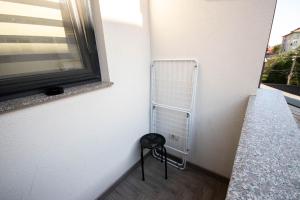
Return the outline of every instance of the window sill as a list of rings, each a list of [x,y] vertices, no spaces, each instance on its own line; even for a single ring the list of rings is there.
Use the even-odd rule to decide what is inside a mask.
[[[0,103],[0,114],[13,111],[32,106],[44,103],[53,101],[67,97],[77,95],[83,93],[105,88],[112,86],[114,84],[111,82],[99,82],[95,83],[91,83],[67,88],[66,87],[63,94],[52,96],[48,96],[42,93],[34,95],[8,100],[1,102]]]

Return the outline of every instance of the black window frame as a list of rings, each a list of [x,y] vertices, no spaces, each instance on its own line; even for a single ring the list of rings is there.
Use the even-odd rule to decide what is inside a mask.
[[[67,27],[68,25],[64,25],[65,28],[71,28],[74,30],[75,38],[80,50],[81,58],[85,68],[83,69],[79,69],[66,71],[35,74],[15,77],[0,78],[0,101],[26,96],[43,92],[52,87],[67,87],[84,84],[92,82],[101,81],[100,65],[97,48],[94,30],[92,23],[91,9],[89,0],[76,0],[77,10],[72,9],[70,0],[65,0],[66,4],[59,3],[62,10],[63,15],[68,13],[72,23],[72,27]],[[68,9],[68,11],[64,13],[63,9]]]

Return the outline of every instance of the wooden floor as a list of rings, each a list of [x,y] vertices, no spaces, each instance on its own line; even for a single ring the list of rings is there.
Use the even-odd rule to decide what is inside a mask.
[[[204,170],[191,166],[182,171],[168,165],[168,180],[164,180],[164,165],[160,162],[149,155],[145,160],[145,183],[141,179],[141,168],[139,167],[130,172],[130,174],[109,193],[99,198],[102,200],[221,200],[225,199],[228,184],[228,180],[214,175]]]

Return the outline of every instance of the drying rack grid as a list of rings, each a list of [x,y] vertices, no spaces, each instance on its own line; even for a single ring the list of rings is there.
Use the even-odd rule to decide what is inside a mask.
[[[191,128],[194,100],[195,102],[195,96],[197,80],[198,68],[197,61],[193,60],[154,60],[151,67],[151,131],[162,134],[166,139],[166,147],[176,152],[176,154],[181,156],[179,160],[168,158],[168,163],[180,169],[184,169],[186,164],[186,160],[189,150],[189,141],[191,133]],[[160,158],[159,152],[153,150],[153,157]]]

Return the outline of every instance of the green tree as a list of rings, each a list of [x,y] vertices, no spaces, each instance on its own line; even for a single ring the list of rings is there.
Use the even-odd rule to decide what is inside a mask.
[[[295,50],[290,52],[280,53],[268,59],[268,60],[265,64],[264,70],[262,78],[262,82],[265,83],[286,84],[287,82],[288,76],[290,73],[293,62],[293,57],[298,56],[300,56],[300,47]],[[300,76],[300,58],[297,58],[295,65],[293,76],[291,80],[291,84],[299,86]]]
[[[282,45],[280,44],[276,45],[273,47],[273,52],[274,54],[278,54],[281,53],[282,49]]]

